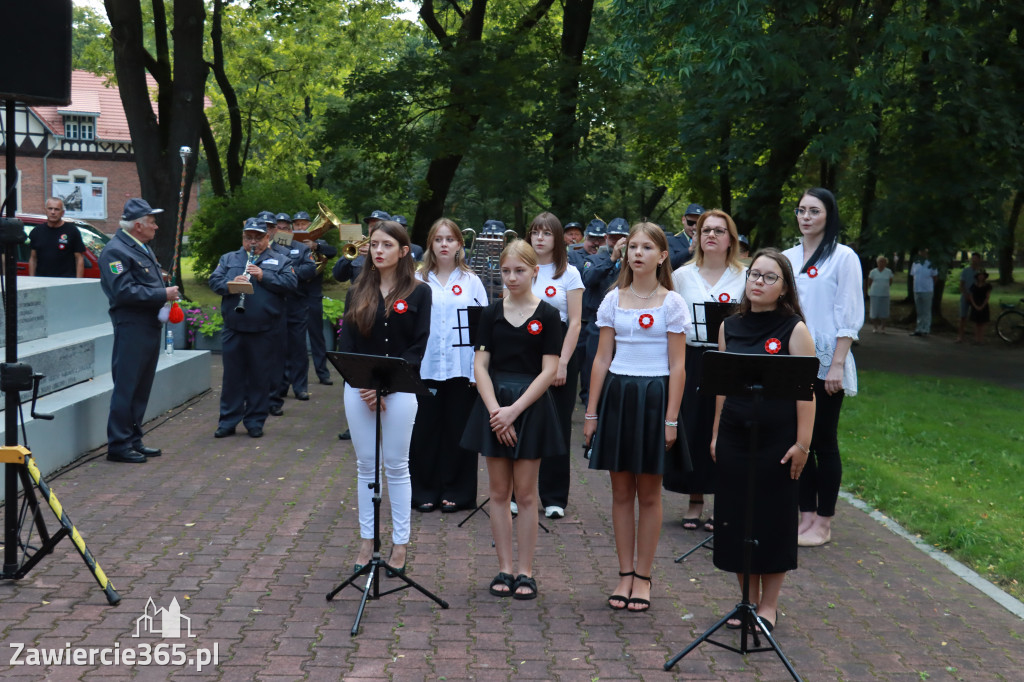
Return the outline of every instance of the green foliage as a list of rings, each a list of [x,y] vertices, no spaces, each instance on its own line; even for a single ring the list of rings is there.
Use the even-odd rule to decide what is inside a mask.
[[[323,318],[330,323],[333,327],[337,328],[340,320],[344,315],[345,307],[344,301],[331,298],[326,296],[322,299],[323,307]]]
[[[86,70],[100,76],[111,76],[114,71],[112,49],[110,38],[110,27],[105,17],[101,14],[88,7],[76,5],[72,7],[72,68]]]
[[[896,375],[877,372],[861,372],[859,396],[844,402],[839,438],[844,460],[844,486],[938,548],[947,551],[1018,598],[1024,597],[1024,586],[1017,581],[1024,572],[1024,539],[1018,522],[1024,510],[1024,499],[1019,486],[1024,470],[1020,455],[1024,448],[1024,429],[1019,418],[1024,404],[1020,392],[969,380]]]
[[[206,279],[213,271],[222,255],[241,247],[242,227],[246,218],[254,216],[262,210],[293,213],[303,209],[315,217],[317,201],[322,201],[330,207],[331,199],[311,190],[301,182],[261,181],[254,180],[246,183],[242,189],[229,197],[212,197],[204,201],[193,217],[193,223],[189,234],[192,253],[195,259],[194,270],[197,277]]]

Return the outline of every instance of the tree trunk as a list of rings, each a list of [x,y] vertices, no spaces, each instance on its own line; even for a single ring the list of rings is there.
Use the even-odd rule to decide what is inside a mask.
[[[1015,234],[1018,222],[1024,206],[1024,192],[1018,190],[1015,194],[1013,205],[997,251],[999,278],[999,284],[1010,284],[1014,281],[1013,276],[1015,241]]]
[[[783,190],[803,152],[813,137],[809,132],[790,129],[786,135],[780,134],[770,153],[768,160],[757,182],[752,188],[745,201],[741,206],[735,219],[740,233],[751,235],[756,230],[758,244],[775,244],[787,249],[789,245],[781,245],[781,227],[778,216],[778,211],[783,199]]]
[[[646,220],[652,220],[655,209],[667,192],[667,186],[663,185],[656,186],[650,197],[642,199],[641,206],[640,218]]]
[[[177,0],[174,5],[174,69],[165,60],[166,33],[157,39],[160,59],[155,59],[145,50],[140,0],[105,0],[111,32],[115,70],[133,145],[142,197],[165,212],[155,217],[160,227],[151,245],[162,265],[170,268],[175,250],[177,206],[182,170],[179,150],[182,145],[197,147],[202,119],[207,67],[203,60],[205,8],[201,0]],[[145,75],[147,70],[157,79],[160,95],[159,118],[154,114]],[[166,25],[166,19],[160,16],[153,26]],[[162,3],[154,3],[154,10],[162,9]],[[188,194],[183,209],[187,210]]]
[[[577,178],[578,146],[577,114],[581,71],[584,52],[589,36],[595,0],[566,0],[564,4],[558,78],[558,94],[551,124],[552,134],[548,178],[551,211],[564,219],[577,213],[582,203],[583,190]]]

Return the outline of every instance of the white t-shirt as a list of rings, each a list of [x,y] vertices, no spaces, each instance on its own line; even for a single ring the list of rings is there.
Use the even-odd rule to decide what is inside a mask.
[[[422,379],[441,381],[463,376],[474,382],[473,365],[474,351],[469,338],[468,318],[466,310],[468,306],[486,306],[488,302],[485,288],[477,275],[456,269],[445,283],[439,282],[436,273],[417,272],[417,277],[431,287],[432,296],[430,330],[426,349],[420,367]]]
[[[864,301],[862,293],[862,273],[859,260],[855,252],[845,245],[838,244],[829,258],[800,274],[805,260],[803,245],[798,245],[783,252],[790,262],[794,271],[800,304],[808,328],[815,343],[815,351],[820,363],[818,378],[825,379],[832,362],[838,337],[847,337],[857,340],[859,330],[864,322]],[[848,352],[844,366],[843,387],[848,395],[853,396],[857,391],[856,368],[852,352]]]
[[[555,307],[558,311],[562,322],[568,323],[568,311],[567,292],[584,289],[580,273],[575,266],[567,265],[562,277],[554,280],[555,264],[539,265],[538,274],[532,286],[532,291],[537,297]]]
[[[704,302],[738,303],[744,293],[746,268],[740,269],[729,267],[713,286],[708,284],[701,275],[697,263],[690,263],[674,271],[672,277],[675,290],[685,300],[692,322],[692,327],[687,333],[687,344],[693,346],[712,346],[717,347],[717,343],[708,342],[709,335],[706,326]]]
[[[685,333],[691,323],[686,304],[676,292],[669,291],[660,307],[640,309],[626,309],[618,307],[620,289],[616,287],[605,296],[597,312],[597,327],[613,327],[615,331],[615,351],[609,370],[616,374],[630,376],[667,376],[669,372],[667,333]]]
[[[922,262],[915,262],[911,267],[910,274],[913,278],[913,291],[916,293],[930,293],[934,292],[934,279],[938,274],[937,269],[933,268],[930,261],[926,260]]]

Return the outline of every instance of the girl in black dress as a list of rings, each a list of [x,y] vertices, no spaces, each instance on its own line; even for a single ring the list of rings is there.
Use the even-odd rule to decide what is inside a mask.
[[[538,269],[536,252],[526,241],[515,240],[505,248],[500,259],[502,281],[509,294],[504,299],[487,307],[482,313],[477,334],[474,370],[479,398],[474,404],[461,445],[486,456],[492,507],[490,521],[499,563],[499,572],[490,585],[490,592],[496,596],[525,600],[537,598],[537,585],[532,576],[532,562],[537,540],[538,474],[541,458],[567,455],[554,403],[548,391],[556,373],[562,344],[562,331],[558,311],[532,293],[531,286]],[[517,577],[513,577],[512,518],[509,504],[514,490],[519,508]]]
[[[814,422],[815,402],[765,399],[755,411],[750,398],[718,396],[710,451],[718,469],[714,563],[718,569],[737,573],[742,588],[744,528],[748,465],[756,468],[753,539],[758,543],[753,550],[749,599],[758,605],[758,614],[771,632],[776,622],[778,598],[786,571],[797,568],[798,480],[806,462]],[[745,290],[738,314],[725,319],[719,332],[719,350],[740,353],[814,356],[814,343],[802,317],[792,270],[787,258],[773,248],[758,251],[747,273]],[[759,429],[759,451],[749,453],[749,431],[755,418]],[[728,627],[742,627],[738,619],[728,622]]]
[[[985,327],[990,320],[990,297],[993,287],[988,282],[988,272],[981,270],[975,274],[975,281],[969,289],[969,301],[970,305],[969,316],[971,321],[975,322],[975,344],[980,345],[984,343],[984,335]]]

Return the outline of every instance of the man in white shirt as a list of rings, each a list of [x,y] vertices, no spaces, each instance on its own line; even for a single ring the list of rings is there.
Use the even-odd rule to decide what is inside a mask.
[[[917,321],[915,331],[910,334],[913,336],[926,336],[930,333],[934,287],[938,272],[932,265],[928,259],[928,248],[920,248],[918,259],[911,267],[910,274],[913,279],[913,289]]]

